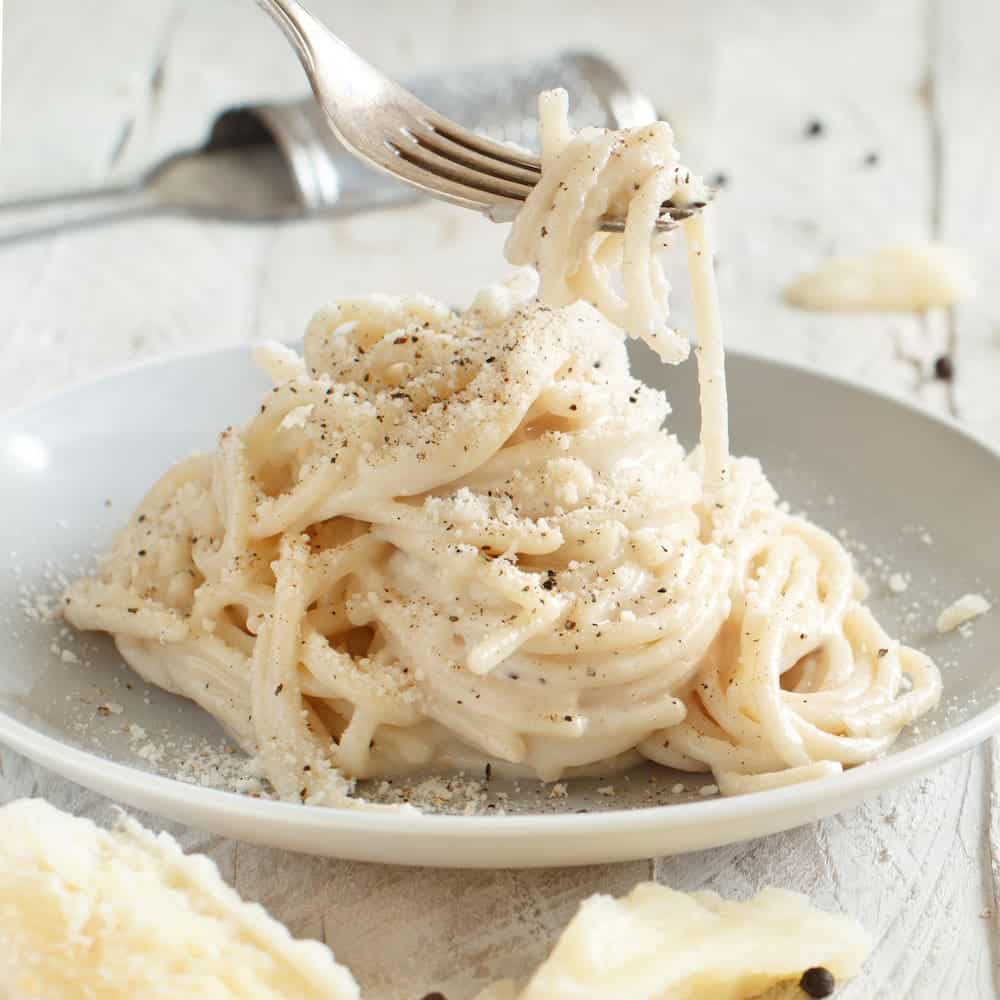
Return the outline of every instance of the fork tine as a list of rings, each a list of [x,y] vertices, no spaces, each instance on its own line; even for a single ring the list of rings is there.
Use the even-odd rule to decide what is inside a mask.
[[[498,198],[478,188],[474,188],[427,169],[421,164],[412,162],[387,143],[387,153],[386,162],[370,159],[369,164],[394,177],[402,183],[411,185],[438,199],[486,214],[491,217]],[[499,199],[505,203],[505,218],[512,219],[522,202],[508,199]],[[390,159],[406,162],[409,166],[404,179],[398,169],[390,165]],[[507,208],[508,202],[513,208]]]
[[[397,142],[386,140],[386,148],[419,172],[419,178],[411,172],[408,176],[409,181],[439,197],[484,212],[496,222],[510,222],[520,209],[533,185],[510,182],[491,174],[486,174],[440,155],[434,150],[416,140],[412,133],[402,131],[407,141]],[[704,206],[703,202],[686,208],[664,203],[663,210],[656,223],[656,231],[661,232],[673,231]],[[603,232],[624,232],[625,219],[607,218],[600,224]],[[389,165],[383,168],[393,172]]]
[[[676,206],[669,202],[664,202],[661,208],[661,212],[656,223],[656,232],[668,232],[677,229],[686,220],[692,217],[705,207],[705,203],[701,202],[687,206]],[[601,232],[623,232],[625,228],[625,220],[620,218],[605,218],[601,223]]]
[[[423,142],[409,130],[403,129],[398,139],[387,138],[386,142],[395,153],[411,165],[419,167],[437,177],[443,177],[493,198],[503,198],[523,201],[532,189],[533,184],[508,180],[449,158]]]
[[[536,177],[540,174],[541,166],[538,156],[530,152],[474,132],[422,105],[423,113],[416,115],[428,128],[450,142],[462,147],[470,152],[506,165],[530,172]]]
[[[479,156],[453,141],[440,129],[424,122],[429,131],[407,128],[403,132],[412,141],[408,149],[390,143],[399,155],[409,163],[496,197],[523,201],[537,182],[541,171],[519,170],[515,173],[492,158]],[[704,207],[706,203],[700,202],[679,206],[669,200],[664,202],[657,226],[658,231],[670,231]],[[601,228],[605,231],[623,231],[625,220],[609,219]]]
[[[434,112],[427,114],[427,106],[422,104],[419,119],[430,134],[412,128],[407,130],[420,146],[431,154],[427,159],[445,170],[452,170],[451,178],[480,190],[523,201],[541,175],[540,161],[486,137],[477,135]],[[670,232],[705,207],[708,202],[699,202],[678,206],[669,200],[664,202],[655,228],[660,232]],[[489,183],[484,184],[476,175],[483,170],[501,181],[510,181],[522,188],[521,193],[507,187],[497,188]],[[623,232],[625,220],[609,219],[601,226],[604,232]],[[495,218],[506,218],[515,206],[508,202],[500,211],[489,213]],[[471,173],[458,168],[466,165],[472,169]],[[446,166],[449,159],[456,167]]]
[[[606,218],[601,221],[600,227],[600,231],[610,233],[620,233],[624,232],[625,226],[625,220],[616,218]],[[661,215],[657,220],[655,228],[657,232],[668,232],[676,230],[680,226],[681,222],[668,215]]]
[[[479,172],[513,183],[532,187],[539,181],[540,169],[531,169],[484,155],[453,139],[447,134],[434,127],[422,122],[422,127],[408,128],[409,132],[420,145],[453,162],[464,165]]]

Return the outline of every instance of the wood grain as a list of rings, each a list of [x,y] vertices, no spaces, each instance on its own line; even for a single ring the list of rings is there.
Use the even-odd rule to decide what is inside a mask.
[[[815,366],[954,412],[1000,444],[1000,405],[995,389],[1000,356],[996,300],[986,281],[1000,263],[992,227],[1000,206],[993,175],[1000,74],[994,52],[1000,9],[988,0],[847,0],[841,3],[720,0],[683,6],[621,1],[617,18],[598,0],[506,4],[390,1],[369,9],[316,0],[312,8],[380,65],[402,75],[448,63],[548,51],[556,46],[597,47],[622,64],[674,122],[690,160],[707,174],[725,173],[719,264],[731,344]],[[437,988],[460,1000],[495,976],[521,973],[540,958],[579,900],[593,891],[623,892],[650,874],[674,887],[746,895],[769,883],[809,892],[822,904],[855,913],[879,939],[866,978],[841,995],[856,998],[996,997],[1000,754],[983,749],[842,816],[760,841],[680,857],[597,868],[523,872],[436,872],[329,861],[244,845],[141,817],[153,827],[171,829],[188,848],[207,851],[245,896],[262,901],[296,932],[323,938],[354,968],[372,1000],[409,1000]],[[0,252],[0,371],[3,405],[13,405],[128,360],[194,347],[297,336],[313,307],[336,296],[371,290],[426,290],[458,304],[497,273],[502,232],[482,220],[441,205],[424,205],[371,218],[245,228],[166,218],[54,238]],[[295,96],[303,90],[298,66],[271,25],[247,2],[7,0],[3,140],[0,186],[3,196],[125,177],[175,147],[197,142],[217,108],[243,100]],[[779,298],[783,284],[828,255],[916,237],[944,239],[967,251],[981,270],[985,290],[976,303],[945,316],[818,316],[792,311]],[[0,800],[38,793],[75,812],[107,822],[111,805],[5,751],[0,753]],[[957,378],[951,387],[929,377],[936,355],[956,350]],[[822,136],[806,136],[811,119],[822,122]]]

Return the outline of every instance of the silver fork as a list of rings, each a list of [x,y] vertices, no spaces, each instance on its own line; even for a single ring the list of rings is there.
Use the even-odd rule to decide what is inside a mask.
[[[444,117],[366,62],[295,0],[258,0],[259,5],[275,20],[293,46],[330,126],[343,145],[364,162],[436,197],[481,212],[496,222],[511,222],[540,176],[541,164],[536,157],[477,134]],[[658,230],[671,230],[705,206],[704,201],[679,206],[667,201],[657,224]],[[602,221],[602,230],[619,232],[625,226],[622,219],[609,217]]]

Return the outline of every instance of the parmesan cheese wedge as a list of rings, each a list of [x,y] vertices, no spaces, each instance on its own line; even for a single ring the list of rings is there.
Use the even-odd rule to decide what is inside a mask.
[[[11,1000],[290,1000],[358,1000],[360,993],[354,978],[319,941],[297,941],[259,905],[245,902],[222,879],[213,861],[203,856],[187,856],[168,834],[155,835],[127,818],[109,833],[86,819],[72,817],[38,799],[16,801],[0,809],[0,999]]]
[[[960,256],[954,250],[935,244],[914,244],[885,247],[872,253],[853,257],[831,258],[815,272],[798,277],[785,291],[785,299],[794,306],[817,311],[865,310],[880,311],[922,311],[934,308],[946,308],[971,297],[975,286]]]
[[[621,900],[597,894],[584,901],[552,952],[520,994],[508,980],[488,988],[477,1000],[716,1000],[739,1000],[763,996],[804,995],[796,987],[805,970],[824,966],[840,981],[857,974],[872,945],[865,931],[851,918],[814,909],[805,896],[769,887],[747,902],[728,901],[711,892],[687,894],[653,883],[642,883]]]

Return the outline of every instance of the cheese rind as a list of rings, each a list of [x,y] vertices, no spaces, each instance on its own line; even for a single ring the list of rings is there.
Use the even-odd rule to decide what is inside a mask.
[[[0,809],[0,999],[5,1000],[177,1000],[352,1000],[361,996],[351,973],[336,962],[329,950],[317,941],[297,941],[258,904],[244,902],[222,879],[214,863],[205,856],[186,855],[168,833],[156,835],[126,817],[110,832],[85,819],[72,817],[38,799],[16,801]]]

